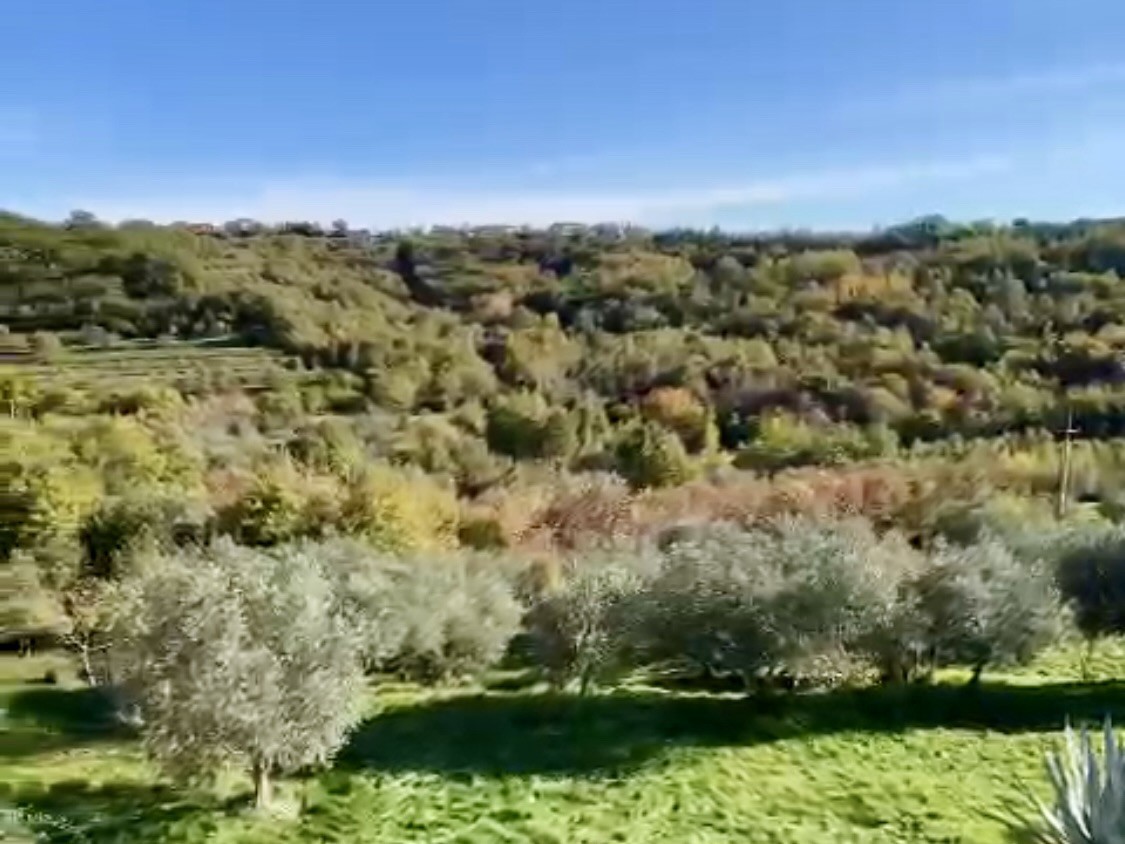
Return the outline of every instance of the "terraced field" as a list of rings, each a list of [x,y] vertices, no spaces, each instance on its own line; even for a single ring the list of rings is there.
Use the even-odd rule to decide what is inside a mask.
[[[134,386],[143,382],[189,388],[194,385],[220,383],[245,389],[264,388],[269,382],[270,376],[285,369],[288,358],[280,351],[255,347],[241,347],[222,344],[181,342],[172,343],[135,342],[127,345],[108,348],[71,347],[48,362],[38,360],[30,353],[0,354],[0,375],[15,374],[33,379],[45,386]]]

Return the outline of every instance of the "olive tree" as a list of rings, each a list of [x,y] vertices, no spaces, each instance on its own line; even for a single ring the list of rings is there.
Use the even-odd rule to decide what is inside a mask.
[[[320,543],[309,541],[290,546],[289,553],[304,556],[315,564],[321,564],[332,581],[342,604],[352,619],[361,661],[365,670],[374,672],[383,668],[400,654],[407,635],[407,615],[402,605],[402,582],[410,576],[408,562],[376,550],[366,543],[346,538]]]
[[[341,601],[352,618],[364,666],[369,671],[393,671],[421,681],[436,681],[473,674],[498,662],[518,629],[523,611],[514,594],[513,584],[500,560],[470,555],[443,553],[397,556],[356,541],[337,540],[324,543],[306,543],[293,547],[290,552],[320,561],[331,575]]]
[[[34,560],[19,553],[11,560],[0,564],[0,643],[17,642],[20,655],[30,655],[36,638],[67,632],[67,622],[65,614],[56,596],[46,583]]]
[[[810,674],[829,664],[835,667],[893,613],[903,575],[902,550],[899,542],[879,538],[863,523],[829,523],[787,518],[750,531],[731,525],[709,526],[674,540],[665,551],[660,571],[647,586],[643,647],[649,658],[687,660],[705,669],[740,675],[746,681],[781,670]]]
[[[406,676],[425,681],[436,681],[471,675],[494,665],[503,657],[520,624],[523,609],[516,600],[512,583],[496,560],[480,556],[456,554],[411,557],[394,568],[396,610],[401,613],[406,633],[391,666]]]
[[[780,587],[778,573],[765,563],[758,536],[729,525],[717,525],[676,541],[665,549],[660,569],[645,589],[644,616],[638,647],[646,661],[688,663],[709,672],[733,673],[747,679],[776,661],[779,649],[770,619],[772,597]]]
[[[817,522],[805,519],[786,519],[771,530],[775,542],[768,546],[774,564],[782,573],[785,585],[774,601],[774,628],[781,638],[783,658],[790,664],[822,662],[821,669],[833,675],[843,667],[842,658],[864,653],[864,643],[897,625],[902,584],[921,563],[899,534],[878,535],[865,520]]]
[[[1056,565],[1057,583],[1063,598],[1073,611],[1075,622],[1081,632],[1090,640],[1103,636],[1125,632],[1125,528],[1116,526],[1108,528],[1092,528],[1071,531],[1054,539],[1052,550]]]
[[[914,552],[909,555],[917,562],[919,570],[904,575],[895,592],[892,600],[883,603],[873,615],[868,626],[855,642],[856,651],[877,671],[882,683],[902,683],[928,676],[934,668],[933,650],[927,625],[915,586],[915,578],[920,576],[924,559],[921,554]]]
[[[535,657],[554,685],[560,687],[577,679],[580,692],[585,694],[593,682],[612,670],[626,666],[636,635],[635,625],[643,615],[643,589],[657,562],[652,555],[643,551],[612,550],[600,552],[592,557],[568,561],[558,584],[540,595],[528,613],[527,624]]]
[[[271,799],[273,775],[330,759],[357,719],[362,678],[352,621],[340,608],[333,582],[311,556],[282,547],[268,553],[222,542],[208,549],[165,557],[127,586],[127,606],[117,631],[117,656],[139,710],[146,749],[173,774],[189,778],[210,776],[224,763],[237,762],[246,766],[253,776],[256,805],[265,806]]]
[[[927,628],[927,638],[939,663],[969,665],[974,683],[987,665],[1026,662],[1057,637],[1061,628],[1061,608],[1058,595],[1048,566],[1038,559],[1022,559],[997,538],[987,537],[969,546],[938,546],[930,565],[914,584],[919,607]]]

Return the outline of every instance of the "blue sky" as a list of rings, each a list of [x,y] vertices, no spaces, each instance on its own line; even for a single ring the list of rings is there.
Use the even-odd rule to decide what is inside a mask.
[[[354,225],[628,220],[652,226],[717,224],[734,230],[792,226],[864,228],[934,212],[961,219],[1028,217],[1054,219],[1125,213],[1125,57],[1125,4],[1118,0],[387,0],[36,0],[11,0],[4,8],[0,57],[0,206],[54,220],[79,207],[109,219],[347,219]]]

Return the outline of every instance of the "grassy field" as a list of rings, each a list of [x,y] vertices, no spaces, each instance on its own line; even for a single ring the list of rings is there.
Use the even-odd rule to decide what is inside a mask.
[[[615,842],[817,842],[1001,842],[1009,839],[995,814],[1020,797],[1021,784],[1042,790],[1042,754],[1057,739],[1064,720],[1100,720],[1106,713],[1125,723],[1125,662],[1125,645],[1107,643],[1088,661],[1076,650],[1055,652],[1019,674],[994,675],[973,691],[952,678],[931,687],[845,691],[762,700],[634,687],[579,700],[531,691],[386,689],[374,697],[371,714],[332,768],[286,784],[282,798],[297,810],[279,818],[260,818],[245,810],[248,782],[234,774],[208,790],[173,789],[145,763],[136,740],[115,727],[98,695],[67,680],[69,666],[59,661],[60,685],[39,682],[52,657],[0,660],[0,830],[6,821],[10,840],[66,842],[429,842],[569,844]]]

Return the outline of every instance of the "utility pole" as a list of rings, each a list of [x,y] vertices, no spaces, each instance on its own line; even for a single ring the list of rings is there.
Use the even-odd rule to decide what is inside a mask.
[[[1065,516],[1067,511],[1070,482],[1072,455],[1072,435],[1078,432],[1073,427],[1073,410],[1067,400],[1067,419],[1062,441],[1056,513],[1056,517],[1061,521]]]
[[[1066,405],[1066,427],[1061,433],[1058,482],[1056,505],[1056,518],[1062,520],[1066,515],[1069,503],[1069,491],[1071,483],[1073,436],[1077,432],[1073,425],[1073,407],[1070,401],[1068,391],[1060,373],[1056,370],[1055,376],[1058,380],[1058,393],[1060,405]],[[1053,323],[1049,322],[1045,327],[1044,340],[1048,347],[1052,362],[1057,365],[1061,355],[1062,340]]]

